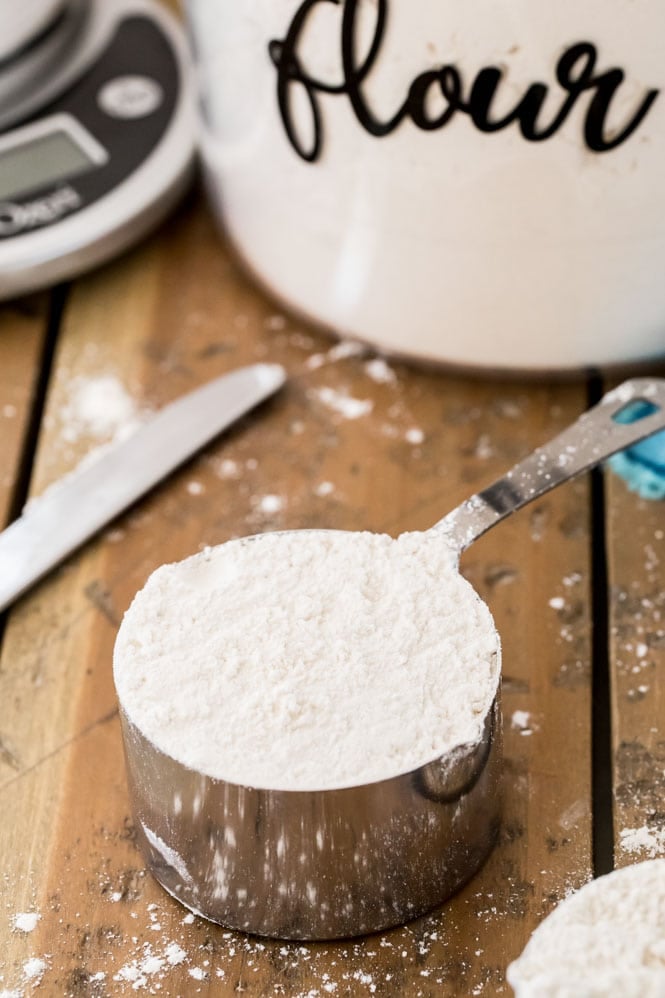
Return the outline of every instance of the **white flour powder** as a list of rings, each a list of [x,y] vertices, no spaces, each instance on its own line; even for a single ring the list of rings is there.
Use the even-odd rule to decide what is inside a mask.
[[[15,931],[27,933],[32,932],[36,927],[41,915],[37,912],[27,912],[23,913],[19,913],[14,916],[13,927]]]
[[[599,998],[610,995],[625,998],[661,998],[665,993],[665,860],[654,860],[616,871],[589,884],[563,902],[536,931],[520,958],[509,967],[507,977],[518,998]]]
[[[126,436],[137,427],[139,413],[135,402],[122,383],[115,375],[107,374],[94,377],[79,377],[74,379],[68,387],[68,396],[66,405],[61,409],[60,416],[63,425],[62,432],[63,438],[69,442],[73,442],[84,436],[100,439],[109,439]]]
[[[394,540],[383,534],[314,531],[275,533],[230,542],[154,572],[125,615],[116,644],[113,669],[120,702],[131,721],[166,754],[210,776],[245,785],[277,789],[324,789],[385,778],[417,767],[456,745],[476,740],[498,687],[499,641],[489,610],[458,572],[455,557],[444,540],[411,533]]]

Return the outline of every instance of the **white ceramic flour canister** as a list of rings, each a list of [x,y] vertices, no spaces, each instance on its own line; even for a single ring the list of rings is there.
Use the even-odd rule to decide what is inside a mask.
[[[203,157],[214,207],[234,245],[258,279],[280,299],[311,319],[398,355],[488,369],[548,370],[650,360],[665,356],[665,8],[663,0],[231,0],[187,0],[203,95]]]

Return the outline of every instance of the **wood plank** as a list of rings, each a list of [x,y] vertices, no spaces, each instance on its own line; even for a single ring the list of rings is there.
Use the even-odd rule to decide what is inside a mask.
[[[610,665],[612,704],[614,824],[616,865],[623,866],[645,859],[665,855],[665,834],[663,823],[665,804],[665,589],[663,582],[665,559],[665,505],[663,501],[643,499],[629,490],[621,479],[608,472],[606,479],[608,513],[607,532],[609,588]],[[653,375],[665,377],[665,364],[653,366]]]
[[[45,342],[48,314],[48,300],[46,296],[38,296],[0,305],[0,345],[2,361],[0,368],[0,525],[7,523],[15,496],[15,489],[21,473],[23,455],[30,428],[34,402],[40,375],[40,368]]]
[[[0,368],[0,525],[6,525],[15,501],[15,492],[21,478],[25,447],[30,433],[34,402],[39,383],[44,355],[49,317],[50,295],[46,292],[0,304],[0,338],[2,362]],[[159,0],[175,14],[181,9],[178,0]]]
[[[390,531],[424,528],[574,418],[584,405],[584,389],[572,386],[489,383],[394,364],[384,381],[363,355],[353,355],[283,313],[255,290],[217,239],[201,205],[190,204],[151,242],[76,286],[62,331],[33,486],[37,492],[68,470],[84,450],[99,444],[90,434],[63,440],[63,419],[75,384],[112,374],[140,406],[155,407],[219,373],[260,358],[283,363],[289,371],[288,389],[142,502],[24,599],[9,620],[0,671],[0,692],[16,763],[0,767],[0,803],[13,822],[0,828],[0,853],[5,885],[0,950],[5,954],[2,987],[23,987],[29,958],[45,959],[42,993],[105,996],[161,989],[162,994],[341,994],[415,995],[505,994],[504,969],[554,902],[590,876],[589,499],[585,481],[564,487],[481,540],[465,557],[464,570],[494,611],[504,645],[505,815],[500,844],[481,873],[443,909],[402,929],[364,940],[302,947],[248,938],[190,917],[147,876],[133,841],[111,671],[112,648],[120,616],[153,567],[211,544],[258,530],[316,526]],[[367,401],[366,414],[352,421],[330,407],[331,397]],[[14,913],[36,910],[42,916],[31,933],[9,932]]]

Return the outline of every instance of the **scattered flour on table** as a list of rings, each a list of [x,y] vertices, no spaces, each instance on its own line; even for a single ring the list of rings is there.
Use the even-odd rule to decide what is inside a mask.
[[[135,401],[117,376],[109,373],[96,376],[74,378],[68,386],[67,400],[59,414],[62,425],[62,436],[68,442],[72,443],[83,437],[92,437],[98,439],[117,439],[130,433],[138,426],[139,414]]]
[[[412,445],[417,446],[423,443],[425,438],[425,435],[423,430],[417,427],[412,427],[405,432],[405,440]]]
[[[364,365],[365,372],[375,383],[392,384],[397,380],[395,372],[387,363],[383,358],[377,357],[367,361]]]
[[[515,710],[511,717],[511,729],[518,731],[523,736],[530,736],[537,729],[533,722],[530,712],[522,710]]]
[[[330,946],[270,941],[210,927],[208,923],[191,915],[179,921],[188,927],[197,922],[203,931],[185,929],[178,932],[179,942],[165,934],[158,944],[133,940],[119,967],[116,962],[119,955],[116,949],[109,953],[109,964],[116,967],[109,973],[103,971],[90,975],[89,979],[109,977],[115,982],[112,993],[125,995],[140,992],[152,994],[182,994],[183,973],[188,976],[192,995],[202,991],[192,983],[223,982],[224,994],[255,990],[252,986],[253,978],[266,970],[267,961],[277,969],[272,985],[264,984],[262,993],[291,998],[323,998],[327,995],[353,995],[392,994],[392,971],[377,967],[375,960],[381,951],[389,950],[401,964],[405,961],[423,963],[440,937],[440,930],[432,931],[428,919],[423,922],[421,931],[417,935],[407,926],[369,941],[344,942]],[[445,984],[445,972],[435,963],[429,972],[436,985]],[[300,975],[308,977],[309,985],[305,990],[297,989],[293,982]],[[161,917],[174,910],[166,905]],[[218,993],[213,985],[209,993]]]
[[[120,380],[113,374],[73,378],[66,387],[67,400],[58,413],[59,435],[64,443],[72,446],[67,455],[74,457],[79,441],[85,441],[85,454],[68,474],[61,476],[43,491],[40,496],[31,498],[26,504],[24,511],[28,511],[37,498],[52,494],[73,476],[84,471],[103,457],[116,445],[130,438],[151,414],[148,408],[139,409],[136,403]]]
[[[47,959],[36,957],[32,957],[26,961],[23,967],[23,973],[25,978],[34,986],[40,983],[48,966]]]
[[[485,433],[481,433],[478,437],[473,448],[472,455],[480,460],[486,461],[492,458],[495,453],[493,445],[489,434]]]
[[[267,515],[272,515],[280,512],[284,509],[285,501],[281,496],[274,494],[265,494],[267,495],[253,497],[252,502],[255,509],[260,512]]]
[[[562,903],[536,930],[521,956],[508,969],[507,979],[515,990],[516,998],[591,998],[614,995],[624,998],[661,998],[665,993],[665,860],[653,860],[619,870],[590,883]]]
[[[234,479],[240,477],[241,471],[237,461],[229,458],[225,458],[218,461],[215,465],[215,471],[219,478],[224,479]]]
[[[623,829],[620,834],[620,845],[624,851],[636,854],[644,854],[653,859],[665,851],[665,827],[657,828],[650,828],[646,825],[639,828],[629,829]]]
[[[264,326],[271,331],[281,331],[285,329],[288,323],[286,317],[279,314],[275,314],[267,317],[264,321]]]
[[[311,398],[317,400],[326,407],[346,419],[355,420],[367,415],[372,412],[374,404],[371,399],[357,399],[345,393],[329,387],[323,387],[318,389],[312,389],[309,394]]]
[[[176,943],[172,941],[166,948],[165,955],[168,962],[171,966],[175,966],[179,965],[185,961],[187,957],[186,951]]]
[[[28,998],[37,994],[61,996],[75,993],[68,986],[75,969],[78,994],[128,998],[135,995],[196,996],[200,994],[228,995],[260,993],[268,998],[316,998],[379,995],[388,998],[403,993],[400,983],[408,972],[411,998],[426,998],[450,987],[449,951],[459,930],[449,911],[439,912],[384,934],[361,939],[311,945],[264,940],[223,929],[197,917],[155,889],[149,876],[142,869],[129,891],[124,870],[103,865],[87,881],[68,898],[59,891],[42,911],[43,926],[52,946],[39,988],[23,975],[23,961],[12,972],[0,962],[0,998]],[[468,892],[462,903],[469,914],[467,944],[477,957],[483,953],[488,925],[506,918],[514,904],[518,885],[508,874],[505,893]],[[497,976],[489,977],[482,963],[464,979],[464,994],[494,995]],[[192,969],[205,973],[201,982],[188,972]],[[99,932],[100,925],[114,925],[112,933]],[[95,921],[88,921],[83,910],[93,901],[88,915]],[[43,958],[28,950],[24,958]],[[27,935],[23,943],[29,948],[32,939]],[[81,939],[89,940],[84,950],[80,947]],[[109,908],[104,919],[104,902]]]
[[[17,913],[13,919],[13,927],[15,931],[26,933],[32,932],[36,927],[41,917],[40,913],[32,911],[32,912]]]
[[[362,355],[367,350],[364,346],[356,341],[350,340],[342,340],[331,348],[325,353],[316,353],[311,355],[305,362],[305,367],[309,370],[315,370],[325,365],[349,358]]]
[[[499,674],[499,640],[488,608],[458,572],[456,558],[443,539],[407,533],[395,541],[386,535],[329,531],[271,533],[230,542],[154,572],[126,614],[116,642],[114,668],[119,699],[130,720],[166,754],[207,775],[246,785],[287,789],[319,789],[385,778],[418,767],[457,745],[477,740],[497,689]],[[219,724],[221,704],[234,703],[233,724]]]
[[[114,981],[125,981],[131,983],[134,990],[146,986],[151,978],[161,972],[164,968],[164,958],[153,953],[149,944],[145,943],[143,953],[139,958],[125,964],[113,977]]]

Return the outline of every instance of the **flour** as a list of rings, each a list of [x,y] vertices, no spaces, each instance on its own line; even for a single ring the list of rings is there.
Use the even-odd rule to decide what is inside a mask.
[[[178,966],[186,960],[187,956],[186,951],[176,943],[172,941],[167,947],[165,953],[169,965],[174,966]]]
[[[665,991],[665,860],[654,860],[616,871],[589,884],[561,904],[536,931],[520,958],[509,967],[507,977],[518,998],[597,998],[614,995],[624,998],[661,998]]]
[[[72,443],[83,437],[91,437],[97,440],[106,440],[123,438],[136,428],[139,416],[136,404],[120,380],[112,373],[91,377],[76,377],[68,386],[67,400],[60,412],[63,439]]]
[[[385,535],[329,531],[275,533],[233,541],[154,572],[127,612],[117,639],[114,658],[115,680],[121,705],[132,722],[167,755],[207,775],[245,785],[281,789],[322,789],[381,779],[416,768],[457,745],[477,740],[498,687],[500,643],[488,609],[457,571],[456,558],[443,539],[408,533],[396,541]]]
[[[272,331],[281,331],[285,329],[287,325],[287,320],[284,316],[277,314],[269,316],[265,319],[264,324],[266,328]]]
[[[47,968],[48,964],[45,959],[37,957],[32,957],[26,961],[23,967],[23,973],[25,978],[34,986],[40,983]]]
[[[623,829],[620,834],[620,844],[622,849],[627,852],[645,855],[651,858],[655,858],[665,850],[665,828],[650,828],[645,825],[639,828],[629,829]]]
[[[406,441],[411,444],[416,446],[421,444],[424,442],[425,436],[423,430],[417,427],[412,427],[406,431],[405,436]]]
[[[15,931],[26,933],[32,932],[36,927],[41,915],[37,912],[25,912],[23,913],[18,913],[14,916],[13,923],[13,927]]]
[[[256,509],[262,513],[269,515],[278,513],[283,510],[285,503],[283,498],[274,494],[267,494],[267,495],[255,497],[253,501]]]
[[[315,370],[325,365],[349,358],[362,355],[366,349],[362,344],[352,340],[342,340],[327,351],[325,354],[319,353],[311,355],[305,362],[305,367],[309,370]]]
[[[241,472],[237,461],[226,458],[219,461],[215,466],[216,474],[222,479],[232,479],[240,477]]]
[[[377,357],[367,361],[364,365],[365,373],[375,382],[381,384],[393,384],[397,379],[394,371],[383,358]]]
[[[517,710],[513,712],[511,719],[511,729],[519,732],[523,736],[531,736],[536,729],[532,721],[531,714],[523,710]]]
[[[267,998],[302,998],[306,995],[362,998],[374,994],[389,998],[404,992],[398,985],[405,971],[416,967],[429,970],[432,990],[415,987],[408,994],[414,998],[447,993],[450,983],[442,954],[455,936],[454,924],[436,914],[388,933],[362,940],[310,945],[269,941],[217,928],[174,905],[167,895],[155,891],[148,878],[141,875],[137,897],[124,896],[122,913],[112,901],[112,889],[97,897],[97,906],[89,918],[78,916],[69,899],[63,906],[61,894],[54,895],[43,911],[43,927],[53,946],[39,988],[23,972],[27,957],[21,959],[13,970],[0,959],[0,998],[20,998],[80,995],[114,998],[154,995],[189,998],[198,994],[263,996]],[[189,973],[190,969],[203,970],[212,983],[202,987]],[[74,966],[80,983],[75,991],[70,986]],[[151,932],[154,915],[162,925],[162,931]],[[98,925],[114,925],[113,933],[100,933]],[[478,944],[478,929],[472,932],[472,946]],[[99,883],[112,888],[104,873]],[[82,950],[79,940],[94,939]],[[470,898],[470,915],[477,902]],[[482,994],[494,993],[489,986]]]
[[[371,399],[356,399],[343,392],[327,387],[312,390],[308,393],[312,399],[321,403],[329,409],[347,420],[356,420],[372,412],[374,404]]]

